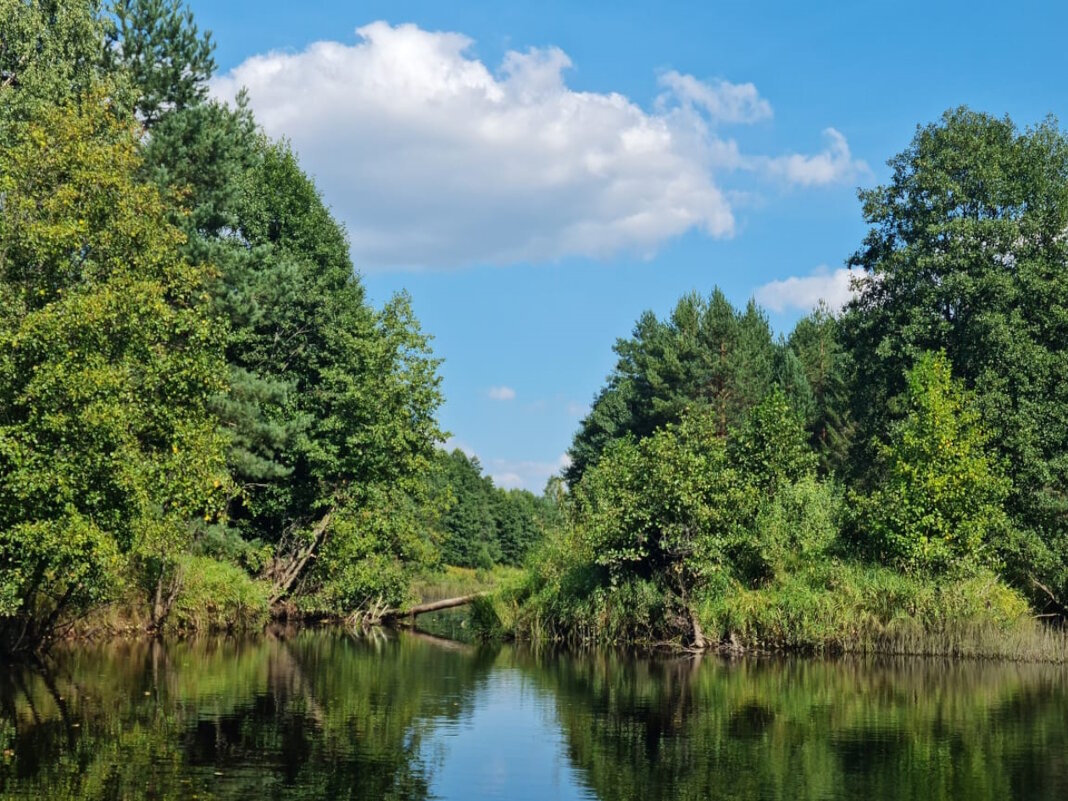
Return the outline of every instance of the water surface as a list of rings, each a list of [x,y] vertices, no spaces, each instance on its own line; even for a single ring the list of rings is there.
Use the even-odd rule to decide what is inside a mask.
[[[63,648],[41,667],[0,670],[0,798],[51,799],[600,799],[1058,799],[1068,799],[1068,670],[1062,667],[930,660],[646,659],[611,653],[536,653],[507,647],[488,650],[409,635],[360,637],[337,631],[304,631],[243,641],[221,638],[168,643],[132,642]]]

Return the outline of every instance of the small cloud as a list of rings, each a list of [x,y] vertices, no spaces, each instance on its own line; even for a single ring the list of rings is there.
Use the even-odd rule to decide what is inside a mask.
[[[465,442],[454,437],[450,437],[440,446],[442,450],[449,452],[459,449],[462,452],[469,458],[478,458],[475,450]]]
[[[793,276],[785,279],[770,282],[758,288],[754,294],[756,301],[774,312],[782,312],[788,309],[811,310],[822,300],[832,309],[836,311],[842,309],[855,293],[852,288],[853,279],[864,274],[864,270],[857,268],[850,269],[842,268],[832,271],[826,266],[821,266],[812,274],[802,277]]]
[[[673,70],[660,75],[659,84],[670,90],[672,96],[682,102],[700,108],[712,122],[739,123],[752,123],[772,117],[772,108],[769,102],[760,96],[756,86],[751,83],[735,84],[722,80],[703,82],[690,75],[685,75]]]
[[[579,418],[585,417],[590,412],[590,405],[572,401],[567,404],[567,414],[572,417]]]
[[[551,476],[556,475],[571,464],[570,458],[565,452],[552,462],[524,460],[492,459],[488,470],[495,485],[506,489],[523,488],[535,493],[540,493]]]
[[[524,487],[524,480],[519,474],[512,472],[496,473],[491,476],[495,486],[507,489],[515,489]]]
[[[516,399],[516,392],[513,388],[506,386],[500,386],[496,387],[491,387],[488,394],[492,400],[501,401],[510,401]]]
[[[791,184],[807,187],[821,186],[853,180],[862,175],[871,173],[868,166],[863,160],[854,160],[845,136],[833,128],[827,128],[822,133],[828,144],[820,153],[813,155],[792,154],[765,160],[769,174],[783,179]]]

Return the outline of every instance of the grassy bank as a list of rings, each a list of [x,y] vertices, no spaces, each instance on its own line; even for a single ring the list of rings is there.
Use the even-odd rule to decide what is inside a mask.
[[[692,600],[693,614],[712,648],[736,650],[915,655],[1068,663],[1068,633],[1035,618],[1026,599],[992,573],[985,572],[955,581],[937,583],[882,567],[833,561],[809,564],[754,589],[735,585]],[[694,621],[677,597],[652,581],[636,579],[613,585],[602,582],[596,569],[588,566],[549,576],[537,569],[511,577],[498,590],[472,607],[471,622],[480,636],[581,647],[608,646],[682,649],[690,645]]]
[[[166,616],[160,621],[153,621],[150,607],[145,602],[145,591],[130,581],[126,583],[126,591],[113,603],[97,609],[72,625],[66,633],[68,637],[96,638],[101,637],[139,635],[155,632],[171,636],[183,636],[195,633],[226,632],[260,632],[270,620],[269,587],[265,582],[253,579],[241,568],[206,557],[188,556],[181,559],[177,572],[179,577]]]

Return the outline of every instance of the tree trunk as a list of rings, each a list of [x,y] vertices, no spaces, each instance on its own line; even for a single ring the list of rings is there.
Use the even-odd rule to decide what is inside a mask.
[[[696,614],[690,608],[689,613],[693,631],[693,648],[697,650],[703,651],[707,649],[708,643]]]
[[[311,542],[301,551],[284,560],[276,560],[271,569],[270,574],[274,580],[269,602],[272,606],[287,595],[308,562],[315,553],[325,536],[332,519],[333,511],[330,511],[318,522],[312,532]]]
[[[379,615],[377,621],[371,622],[382,622],[397,618],[412,617],[423,614],[448,609],[465,605],[480,597],[484,597],[487,593],[482,592],[461,596],[415,605],[406,609],[398,608],[386,609]]]

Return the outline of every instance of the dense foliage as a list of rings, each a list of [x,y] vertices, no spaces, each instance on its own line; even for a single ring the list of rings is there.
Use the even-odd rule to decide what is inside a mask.
[[[721,635],[809,646],[834,643],[920,613],[920,598],[943,598],[941,611],[923,613],[924,625],[1023,620],[1021,593],[1047,614],[1064,615],[1068,589],[1068,269],[1068,139],[1051,120],[1022,133],[1010,122],[958,108],[918,132],[908,150],[891,160],[892,183],[860,193],[871,230],[850,264],[864,269],[855,298],[841,316],[819,307],[776,343],[759,309],[734,310],[718,290],[707,299],[685,296],[665,322],[644,314],[631,337],[616,344],[619,361],[573,442],[568,526],[545,547],[520,598],[528,598],[516,626],[559,636],[610,639],[691,637],[700,645],[703,625]]]
[[[489,567],[495,564],[520,565],[533,546],[541,541],[546,531],[555,521],[558,506],[548,497],[539,497],[526,490],[497,488],[489,476],[484,476],[478,459],[456,449],[449,453],[443,451],[438,454],[434,482],[445,509],[440,521],[442,557],[448,564],[463,567]]]
[[[347,239],[287,146],[267,140],[241,101],[233,108],[206,100],[213,46],[181,4],[172,0],[133,0],[114,4],[4,1],[0,8],[0,136],[0,374],[0,647],[31,647],[106,603],[133,604],[153,627],[210,625],[262,617],[267,605],[288,598],[313,611],[346,612],[371,603],[402,604],[413,573],[439,561],[434,539],[439,509],[429,480],[439,440],[437,365],[403,295],[372,309],[349,259]],[[227,586],[232,605],[209,596]]]
[[[1010,122],[960,108],[918,131],[908,149],[891,160],[891,182],[860,193],[869,233],[849,263],[863,269],[855,298],[841,314],[820,306],[778,340],[755,302],[737,310],[720,290],[683,296],[665,320],[648,311],[615,347],[617,363],[573,440],[570,467],[542,495],[494,487],[475,458],[440,449],[438,363],[403,294],[372,308],[349,256],[348,240],[289,146],[265,137],[243,97],[230,106],[207,98],[214,46],[179,0],[80,1],[0,0],[0,474],[0,649],[32,648],[109,605],[154,631],[261,623],[270,609],[342,616],[409,602],[413,578],[440,567],[529,566],[524,583],[508,591],[513,629],[568,637],[706,643],[706,636],[820,646],[883,629],[902,616],[934,625],[965,621],[1009,625],[1032,611],[1065,617],[1068,589],[1068,139],[1052,120],[1022,132]],[[488,601],[478,614],[501,629]]]
[[[1062,608],[1068,593],[1068,241],[1068,140],[1051,119],[1022,133],[1012,122],[963,109],[948,111],[940,122],[919,129],[910,147],[890,161],[892,182],[861,194],[870,232],[852,262],[868,271],[859,295],[842,321],[843,343],[854,356],[853,411],[861,431],[849,470],[861,478],[870,473],[874,453],[866,446],[886,429],[888,403],[905,390],[905,372],[923,351],[944,351],[956,375],[972,393],[984,428],[1012,483],[1006,509],[1021,530],[1021,542],[1007,567],[1016,583]]]

